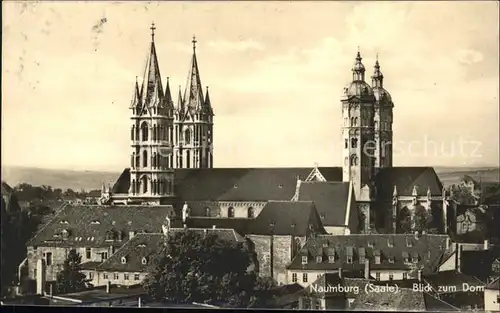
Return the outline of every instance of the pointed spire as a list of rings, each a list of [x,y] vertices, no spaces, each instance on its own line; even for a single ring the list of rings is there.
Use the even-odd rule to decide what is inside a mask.
[[[163,90],[160,73],[154,38],[155,33],[154,32],[156,28],[153,22],[151,28],[152,33],[151,34],[152,38],[150,51],[147,62],[145,70],[143,83],[141,93],[141,99],[142,105],[148,108],[162,103],[164,94],[163,95]]]
[[[206,92],[204,106],[205,111],[208,115],[212,116],[214,115],[213,112],[209,95],[209,88],[207,85],[206,90]]]
[[[380,66],[378,58],[378,54],[377,52],[376,60],[374,68],[374,73],[372,77],[372,87],[383,87],[383,79],[384,77],[381,71],[380,70]]]
[[[204,104],[202,86],[199,72],[198,67],[196,55],[196,39],[193,35],[193,41],[192,39],[193,47],[193,54],[189,73],[183,100],[187,110],[193,113],[197,111],[197,110],[201,110]]]
[[[138,82],[138,78],[136,75],[135,86],[131,102],[130,109],[137,108],[141,109],[140,108],[140,101],[141,95]],[[138,114],[138,113],[139,112],[135,113]]]
[[[184,103],[181,90],[181,85],[179,85],[178,96],[178,100],[176,109],[178,112],[183,114],[184,112]]]
[[[155,24],[153,21],[151,28],[150,28],[151,30],[152,42],[154,42],[155,31],[156,29]]]
[[[174,109],[174,107],[170,89],[169,82],[169,77],[167,77],[167,81],[164,94],[164,98],[165,106],[169,111]]]
[[[359,46],[358,45],[358,49],[357,54],[355,59],[355,63],[352,69],[353,75],[353,81],[364,81],[364,78],[365,68],[361,61],[362,61],[362,58],[360,53]]]

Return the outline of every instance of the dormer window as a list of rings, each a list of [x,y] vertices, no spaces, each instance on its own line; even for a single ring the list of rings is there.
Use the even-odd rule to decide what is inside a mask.
[[[95,220],[91,222],[91,225],[98,225],[101,223],[97,220]]]
[[[407,247],[412,247],[413,246],[413,242],[409,239],[407,239],[406,244]]]
[[[389,263],[393,264],[395,262],[395,258],[392,256],[390,257],[388,257],[388,259]]]
[[[329,255],[328,258],[329,263],[335,263],[335,255]]]
[[[145,257],[143,257],[141,261],[142,264],[145,265],[147,264],[147,258]]]
[[[368,242],[368,247],[373,247],[373,242],[369,241]]]
[[[238,186],[239,185],[235,184],[234,183],[233,188],[238,188]]]
[[[143,244],[139,244],[138,247],[141,248],[145,248],[146,246],[146,245],[142,243]]]
[[[61,219],[60,224],[68,224],[70,223],[66,220],[62,220]]]
[[[318,263],[322,263],[323,259],[322,256],[316,256],[316,262]]]
[[[393,247],[394,246],[393,241],[389,239],[388,242],[388,247]]]
[[[283,188],[283,184],[279,184],[278,186],[279,188]]]
[[[418,255],[413,255],[412,258],[412,262],[414,263],[418,263],[419,259]]]
[[[323,219],[325,218],[325,214],[323,211],[320,215],[320,218]]]
[[[408,254],[407,252],[403,252],[403,257],[404,263],[410,263],[410,259]]]
[[[69,237],[70,233],[68,230],[64,229],[61,231],[61,235],[63,239],[67,239]]]
[[[353,247],[346,247],[346,260],[347,264],[352,264],[353,262]]]
[[[122,257],[121,260],[121,264],[126,264],[127,262],[127,258],[126,257]]]
[[[328,243],[324,242],[326,243],[322,243],[324,244],[322,245],[324,248],[328,247]]]
[[[308,263],[308,259],[307,256],[302,256],[301,261],[302,259],[302,264],[305,265]]]

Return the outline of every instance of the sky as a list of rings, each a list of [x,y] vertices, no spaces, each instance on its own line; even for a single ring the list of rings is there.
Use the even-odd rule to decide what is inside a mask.
[[[156,2],[4,2],[2,6],[2,165],[32,166],[46,168],[118,171],[129,165],[130,104],[136,76],[142,76],[149,47],[151,22],[157,24],[155,39],[163,83],[169,77],[175,103],[180,84],[184,92],[192,51],[192,35],[197,37],[197,55],[202,84],[209,87],[214,114],[214,166],[218,167],[337,166],[341,164],[341,97],[343,88],[351,81],[351,69],[359,46],[369,82],[377,55],[385,78],[384,85],[394,100],[394,166],[483,166],[499,164],[499,10],[497,1],[395,2]]]

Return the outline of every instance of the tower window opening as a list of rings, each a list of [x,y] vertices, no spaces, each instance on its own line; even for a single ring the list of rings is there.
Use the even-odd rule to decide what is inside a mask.
[[[144,176],[142,179],[142,181],[143,193],[147,193],[148,191],[148,181],[147,176]]]
[[[190,129],[186,129],[184,136],[185,142],[186,144],[190,144],[191,142],[191,133]]]
[[[356,116],[354,119],[354,126],[357,126],[358,122],[358,118]]]
[[[358,140],[357,138],[352,138],[351,141],[351,147],[353,148],[357,148],[357,144]]]
[[[148,154],[146,150],[144,150],[143,153],[143,167],[147,167],[148,165]]]
[[[135,138],[135,125],[133,125],[131,131],[131,140],[134,140]]]
[[[149,132],[147,123],[144,122],[141,127],[142,137],[142,141],[148,141],[148,134],[149,136],[148,132]]]
[[[155,141],[156,141],[158,137],[157,138],[157,134],[158,130],[157,125],[153,125],[152,140]]]
[[[345,139],[345,147],[347,150],[348,146],[348,139]]]

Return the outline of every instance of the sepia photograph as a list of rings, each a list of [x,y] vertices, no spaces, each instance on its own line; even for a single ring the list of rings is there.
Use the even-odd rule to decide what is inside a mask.
[[[2,1],[1,258],[1,306],[161,308],[398,311],[500,311],[500,240],[499,1]]]

